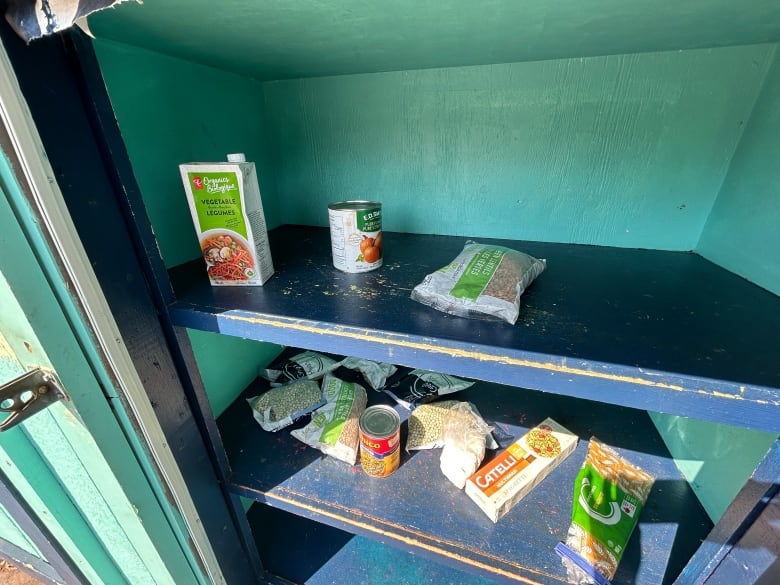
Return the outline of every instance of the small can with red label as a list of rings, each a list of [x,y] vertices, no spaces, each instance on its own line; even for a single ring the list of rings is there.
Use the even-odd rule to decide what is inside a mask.
[[[361,465],[365,473],[374,477],[386,477],[398,468],[400,463],[400,416],[392,407],[384,405],[375,405],[367,408],[359,419],[360,453]]]

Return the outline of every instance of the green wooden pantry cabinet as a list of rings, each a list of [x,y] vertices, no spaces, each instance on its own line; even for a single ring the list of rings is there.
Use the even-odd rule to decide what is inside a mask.
[[[775,2],[525,2],[247,2],[209,3],[198,0],[123,5],[88,17],[94,40],[74,30],[26,44],[9,34],[3,38],[74,227],[179,470],[204,536],[184,546],[184,556],[201,576],[232,583],[566,583],[565,572],[554,550],[570,523],[573,480],[594,434],[655,475],[656,483],[613,583],[769,583],[778,578],[777,488],[780,475],[780,261],[780,170],[780,6]],[[478,381],[458,397],[472,401],[507,443],[549,415],[580,436],[579,448],[561,466],[495,525],[440,474],[437,450],[404,455],[398,472],[379,481],[302,445],[285,432],[264,433],[253,420],[245,399],[265,389],[256,374],[283,349],[301,348],[439,371]],[[209,287],[178,170],[182,162],[222,160],[233,151],[256,163],[276,273],[263,287]],[[516,325],[454,318],[414,302],[408,293],[425,275],[453,259],[467,239],[494,241],[547,260],[547,268],[525,293]],[[326,205],[351,198],[382,202],[385,255],[382,268],[367,274],[343,274],[331,266]]]

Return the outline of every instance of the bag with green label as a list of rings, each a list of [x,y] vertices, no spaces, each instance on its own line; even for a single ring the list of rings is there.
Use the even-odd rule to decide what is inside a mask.
[[[527,254],[504,247],[468,241],[461,252],[451,263],[428,275],[412,291],[411,298],[445,313],[468,318],[498,319],[514,324],[519,314],[521,296],[526,289],[545,269],[547,261],[537,259]]]
[[[569,582],[576,585],[607,585],[614,575],[655,480],[653,476],[629,462],[609,447],[592,437],[584,464],[575,480],[572,510],[572,520],[565,542],[557,545],[555,550],[562,558]]]
[[[359,443],[359,417],[366,408],[367,398],[365,389],[359,384],[344,381],[327,373],[321,384],[322,396],[327,403],[312,413],[312,419],[304,428],[292,430],[291,435],[308,445],[319,450],[328,455],[352,465],[357,463]]]

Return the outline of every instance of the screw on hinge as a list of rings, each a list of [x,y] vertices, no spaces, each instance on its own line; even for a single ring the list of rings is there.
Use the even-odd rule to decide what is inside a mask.
[[[0,412],[9,413],[5,419],[0,420],[0,432],[7,430],[60,399],[65,399],[66,396],[55,375],[38,368],[36,368],[12,380],[0,385]]]

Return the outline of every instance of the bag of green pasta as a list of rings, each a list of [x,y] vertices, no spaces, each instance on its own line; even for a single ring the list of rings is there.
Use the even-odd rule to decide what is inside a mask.
[[[654,483],[654,477],[626,460],[593,436],[584,464],[575,480],[572,510],[572,520],[565,542],[557,545],[555,550],[560,555],[567,570],[568,582],[577,585],[607,585],[614,576],[627,544]]]

